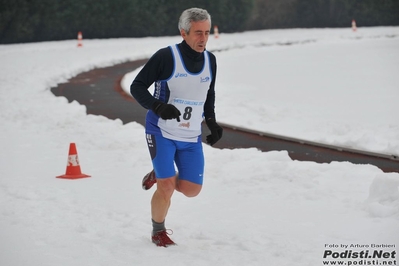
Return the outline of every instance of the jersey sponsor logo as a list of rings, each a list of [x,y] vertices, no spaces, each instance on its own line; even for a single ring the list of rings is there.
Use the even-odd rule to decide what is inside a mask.
[[[198,101],[186,100],[177,98],[173,100],[173,103],[178,104],[190,105],[195,106],[200,106],[204,105],[204,101]]]
[[[188,76],[187,73],[176,73],[175,78],[186,77]]]
[[[180,127],[190,128],[190,122],[186,122],[188,123],[180,123],[179,126]]]
[[[202,78],[204,77],[200,77],[200,83],[204,83],[209,81],[210,79],[211,78],[207,76],[207,77]]]

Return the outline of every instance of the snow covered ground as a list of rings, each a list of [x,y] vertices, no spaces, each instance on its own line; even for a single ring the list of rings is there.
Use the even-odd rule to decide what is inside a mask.
[[[266,265],[324,265],[322,261],[368,262],[376,258],[335,258],[331,255],[323,258],[327,251],[338,252],[382,251],[391,254],[389,258],[380,258],[379,262],[397,261],[392,251],[399,252],[399,173],[384,173],[375,166],[333,162],[329,164],[292,161],[285,151],[261,153],[255,149],[219,150],[205,145],[206,167],[204,189],[198,197],[189,199],[175,193],[166,226],[174,231],[172,238],[179,246],[164,249],[155,247],[149,240],[151,227],[149,202],[153,192],[141,190],[141,179],[151,168],[142,125],[135,123],[124,124],[100,116],[86,115],[84,106],[53,96],[49,89],[81,72],[130,60],[148,58],[159,48],[181,41],[179,36],[159,38],[84,40],[82,48],[77,48],[75,40],[26,44],[0,45],[0,119],[1,123],[0,214],[0,265]],[[399,27],[359,28],[356,34],[349,29],[308,29],[272,30],[234,34],[221,34],[219,39],[210,38],[208,49],[214,51],[218,60],[217,95],[217,116],[219,121],[252,129],[387,154],[399,154],[399,122],[396,113],[399,96]],[[54,178],[64,173],[70,141],[77,144],[82,171],[93,177],[73,181]],[[134,76],[134,72],[125,76],[123,86],[128,88]]]

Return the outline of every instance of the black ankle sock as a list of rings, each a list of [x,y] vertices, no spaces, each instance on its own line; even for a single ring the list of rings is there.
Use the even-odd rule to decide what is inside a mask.
[[[156,222],[152,219],[153,232],[157,232],[161,231],[166,230],[165,226],[165,222],[159,223]]]

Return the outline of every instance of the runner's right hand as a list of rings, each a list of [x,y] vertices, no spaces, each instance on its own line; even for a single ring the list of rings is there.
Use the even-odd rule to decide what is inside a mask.
[[[181,114],[179,110],[173,105],[160,102],[156,102],[151,109],[159,116],[163,119],[167,120],[170,119],[177,119],[177,122],[180,122],[180,118],[179,117]]]

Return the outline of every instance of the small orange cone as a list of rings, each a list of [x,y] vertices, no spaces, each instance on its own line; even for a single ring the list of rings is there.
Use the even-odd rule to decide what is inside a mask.
[[[357,30],[356,22],[353,18],[352,23],[352,28],[353,32],[356,32]]]
[[[214,36],[215,38],[219,38],[219,35],[218,26],[215,25],[214,28]]]
[[[76,179],[81,178],[90,177],[90,175],[82,174],[81,171],[79,163],[77,151],[75,143],[70,143],[68,159],[66,171],[66,175],[57,176],[57,178],[72,179]]]
[[[82,47],[83,45],[82,41],[83,37],[82,36],[82,32],[79,31],[78,34],[77,38],[78,40],[78,44],[77,45],[78,47]]]

